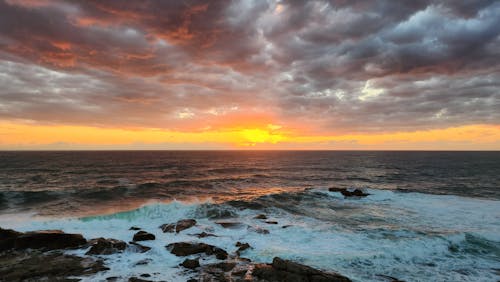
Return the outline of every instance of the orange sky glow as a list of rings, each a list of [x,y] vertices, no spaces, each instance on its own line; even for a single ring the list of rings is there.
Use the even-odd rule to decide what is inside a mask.
[[[66,1],[0,0],[0,150],[128,150],[152,149],[159,150],[225,149],[316,150],[500,150],[500,66],[499,62],[500,32],[499,4],[460,5],[446,1],[433,4],[387,3],[383,5],[375,1],[358,5],[345,1],[148,1]]]

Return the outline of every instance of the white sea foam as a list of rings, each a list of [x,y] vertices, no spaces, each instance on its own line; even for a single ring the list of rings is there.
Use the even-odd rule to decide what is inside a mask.
[[[338,193],[321,190],[312,190],[305,193],[303,199],[292,202],[273,205],[273,196],[263,197],[260,201],[269,204],[265,210],[270,219],[278,221],[277,226],[252,218],[263,210],[237,209],[226,205],[218,206],[203,202],[191,203],[173,202],[168,204],[154,203],[132,211],[109,215],[72,219],[35,220],[21,216],[9,222],[5,217],[0,218],[0,225],[23,231],[42,229],[61,229],[67,232],[81,233],[87,238],[105,237],[130,241],[134,233],[128,227],[137,226],[156,235],[157,239],[140,243],[152,247],[151,251],[142,254],[129,251],[104,257],[110,270],[87,280],[94,281],[112,276],[129,277],[147,273],[153,275],[152,279],[176,281],[185,279],[190,274],[177,265],[185,258],[174,256],[165,249],[165,245],[173,242],[190,241],[201,241],[221,247],[231,253],[237,249],[234,245],[237,241],[247,242],[253,247],[242,255],[258,262],[269,262],[276,256],[291,259],[326,270],[335,270],[357,281],[373,281],[382,280],[378,274],[393,276],[408,281],[496,281],[500,278],[492,269],[500,267],[500,201],[415,193],[402,193],[378,190],[369,190],[370,196],[360,199],[346,199]],[[248,226],[268,229],[271,233],[266,235],[255,232],[250,228],[225,229],[207,217],[205,211],[213,208],[222,208],[237,212],[238,216],[235,220]],[[198,225],[179,234],[163,233],[157,226],[166,223],[171,223],[183,218],[196,218]],[[199,239],[188,234],[203,232],[215,233],[219,236]],[[145,259],[151,259],[150,264],[137,266],[136,263]],[[72,253],[84,254],[86,250],[79,250]],[[201,264],[211,262],[214,258],[209,258]],[[281,228],[285,225],[292,225],[287,228]]]

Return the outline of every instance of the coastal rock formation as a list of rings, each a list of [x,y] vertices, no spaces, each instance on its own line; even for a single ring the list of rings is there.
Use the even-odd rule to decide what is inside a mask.
[[[209,233],[203,232],[195,234],[191,234],[189,235],[195,236],[199,238],[212,237],[218,237],[217,235]]]
[[[133,241],[142,241],[151,240],[155,240],[155,235],[152,234],[145,231],[138,231],[133,237]]]
[[[13,249],[15,245],[15,240],[23,233],[10,229],[4,229],[0,228],[0,252],[6,250]]]
[[[239,256],[241,252],[251,247],[250,246],[248,243],[244,243],[238,242],[234,245],[239,248],[237,250],[236,252],[238,256]]]
[[[255,215],[254,219],[257,219],[266,220],[267,218],[268,217],[264,214],[260,214],[256,216]]]
[[[184,219],[176,222],[177,223],[165,224],[161,225],[160,228],[164,233],[168,233],[166,232],[172,233],[174,232],[178,233],[193,226],[197,224],[196,220],[192,219]]]
[[[366,193],[359,189],[355,189],[352,191],[347,190],[349,189],[343,188],[338,188],[333,187],[329,188],[330,193],[331,192],[340,192],[343,196],[348,197],[353,197],[351,196],[360,197],[365,197],[371,194],[367,193]]]
[[[0,255],[0,281],[75,281],[68,277],[91,275],[100,271],[109,270],[104,265],[102,260],[96,260],[89,257],[85,258],[72,255],[67,255],[57,251],[46,252],[44,253],[38,250],[32,251],[11,251]]]
[[[321,271],[305,265],[275,257],[271,264],[255,264],[249,263],[243,260],[210,264],[201,267],[199,275],[201,281],[242,281],[265,282],[286,282],[290,281],[305,282],[350,282],[350,279],[339,274],[335,273]]]
[[[124,241],[113,239],[98,238],[90,241],[89,242],[91,248],[87,251],[86,255],[108,255],[120,252],[124,250],[127,246],[127,245]]]
[[[168,250],[173,254],[177,256],[186,256],[194,254],[204,253],[208,255],[215,255],[217,259],[223,260],[228,258],[228,253],[224,250],[216,246],[210,245],[203,243],[197,243],[179,242],[177,243],[173,243],[166,246],[167,250]]]
[[[59,230],[46,230],[29,232],[23,233],[12,230],[8,230],[2,229],[0,233],[0,250],[17,249],[21,250],[24,249],[43,249],[50,250],[79,247],[87,243],[86,239],[82,235],[65,233]]]

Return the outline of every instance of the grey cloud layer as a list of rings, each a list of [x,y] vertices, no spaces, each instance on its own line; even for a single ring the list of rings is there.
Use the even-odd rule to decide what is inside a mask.
[[[32,120],[47,123],[88,124],[102,126],[133,126],[190,129],[215,125],[238,114],[272,114],[284,125],[302,123],[321,131],[386,131],[424,129],[478,123],[499,124],[500,118],[500,2],[493,1],[234,1],[229,4],[225,1],[58,1],[34,3],[33,1],[0,1],[0,118]]]

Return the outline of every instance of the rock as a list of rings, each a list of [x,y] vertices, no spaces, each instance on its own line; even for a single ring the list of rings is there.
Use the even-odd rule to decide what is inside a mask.
[[[226,222],[218,221],[214,223],[221,225],[223,228],[232,229],[239,229],[244,227],[246,225],[240,222]]]
[[[218,237],[217,235],[209,233],[203,232],[195,234],[189,234],[195,236],[199,238],[212,237]]]
[[[135,277],[130,277],[128,280],[128,282],[151,282],[150,280],[146,280]]]
[[[285,229],[290,227],[294,225],[283,225],[282,228]]]
[[[404,280],[400,280],[397,278],[391,276],[379,274],[375,275],[385,279],[386,280],[390,282],[405,282]]]
[[[44,253],[38,250],[28,251],[13,251],[0,255],[0,281],[71,281],[70,277],[91,275],[101,271],[109,270],[104,265],[102,260],[96,260],[92,258],[64,254],[58,251],[46,252]]]
[[[117,253],[123,251],[127,246],[127,245],[124,241],[113,239],[98,238],[90,241],[89,242],[89,243],[91,247],[89,251],[87,251],[86,255],[107,255]]]
[[[155,235],[152,234],[144,231],[138,231],[133,237],[133,241],[142,241],[151,240],[155,240]]]
[[[212,267],[220,269],[225,272],[231,271],[236,265],[236,262],[220,262],[222,263],[218,263],[207,265],[210,267]]]
[[[198,282],[198,280],[193,278],[188,280],[186,281],[188,282]]]
[[[260,214],[256,216],[255,215],[254,219],[259,219],[266,220],[267,218],[268,217],[264,214]]]
[[[151,247],[146,246],[139,244],[135,242],[129,242],[130,246],[130,248],[134,251],[141,253],[147,252],[147,251],[151,250]]]
[[[265,223],[270,224],[278,224],[278,222],[276,221],[265,221]]]
[[[146,265],[148,264],[153,260],[149,259],[144,259],[142,260],[141,260],[135,263],[136,267],[138,265]]]
[[[251,247],[250,246],[248,243],[245,243],[237,242],[235,246],[240,248],[235,252],[239,255],[241,251],[243,251]]]
[[[192,219],[185,219],[175,222],[177,223],[165,224],[161,225],[160,228],[164,233],[168,232],[173,233],[174,231],[178,233],[183,230],[190,228],[195,225],[197,224],[196,220]]]
[[[305,265],[275,257],[273,260],[272,264],[262,264],[256,265],[252,273],[256,277],[269,281],[308,281],[317,282],[321,281],[330,282],[347,282],[352,281],[348,278],[336,273],[330,273],[321,271]]]
[[[139,227],[133,226],[128,229],[130,230],[137,231],[142,229]]]
[[[331,192],[340,192],[343,196],[348,197],[356,196],[357,197],[365,197],[371,194],[367,193],[366,193],[359,189],[356,189],[352,191],[347,190],[349,189],[343,188],[337,188],[333,187],[328,189]]]
[[[228,255],[226,251],[213,245],[209,245],[204,243],[195,243],[180,242],[176,243],[173,243],[166,246],[167,250],[168,250],[173,254],[177,256],[186,256],[194,254],[203,253],[210,255],[215,255],[217,259],[227,259]]]
[[[199,261],[198,259],[186,259],[180,264],[184,267],[190,269],[194,269],[200,266]]]
[[[110,281],[115,282],[113,281],[118,281],[122,278],[121,277],[115,276],[110,276],[112,277],[108,277],[107,276],[106,281]]]
[[[0,252],[11,249],[13,249],[15,245],[15,241],[19,236],[23,234],[23,233],[10,229],[4,229],[0,228]]]
[[[151,277],[151,275],[146,273],[144,274],[139,275],[142,277],[148,278],[146,277]]]
[[[51,250],[69,248],[75,248],[86,244],[87,240],[80,234],[73,234],[65,233],[60,230],[44,230],[40,231],[27,232],[22,234],[18,236],[15,240],[14,248],[22,250],[23,249],[42,249]]]

